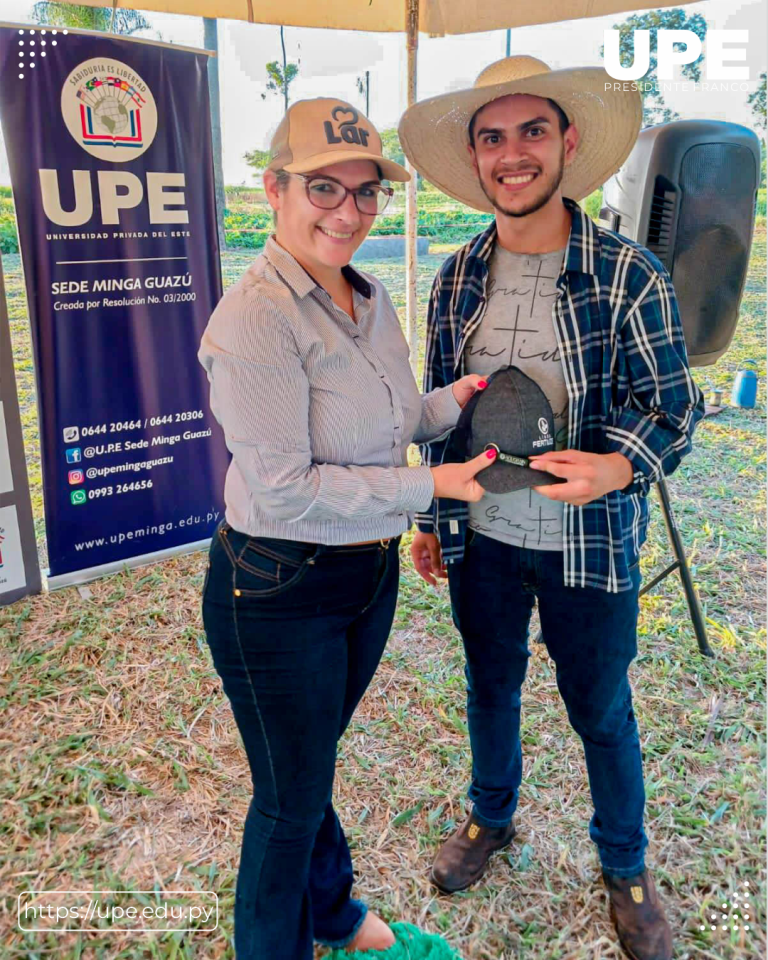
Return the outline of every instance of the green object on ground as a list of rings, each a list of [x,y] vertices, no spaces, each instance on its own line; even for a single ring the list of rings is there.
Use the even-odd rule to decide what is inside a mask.
[[[325,960],[462,960],[459,954],[439,935],[426,933],[411,924],[401,922],[390,925],[396,940],[395,944],[386,950],[371,950],[348,953],[342,948],[333,950]]]

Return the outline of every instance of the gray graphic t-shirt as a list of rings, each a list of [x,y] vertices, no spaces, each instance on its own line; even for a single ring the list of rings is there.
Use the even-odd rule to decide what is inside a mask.
[[[497,243],[489,265],[490,270],[486,292],[488,303],[485,315],[466,345],[466,368],[468,373],[488,376],[499,368],[513,365],[518,367],[541,387],[552,407],[555,423],[555,449],[563,449],[567,446],[568,398],[552,316],[556,293],[556,282],[564,256],[564,250],[543,254],[516,254],[503,249]],[[562,550],[563,505],[538,494],[529,488],[505,494],[486,493],[479,503],[469,503],[469,527],[486,535],[517,546],[546,550]]]

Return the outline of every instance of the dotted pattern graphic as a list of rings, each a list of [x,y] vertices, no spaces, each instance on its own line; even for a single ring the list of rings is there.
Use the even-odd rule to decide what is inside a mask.
[[[19,38],[18,43],[18,79],[23,80],[28,76],[33,76],[30,71],[34,69],[39,61],[38,58],[45,58],[48,53],[53,51],[45,48],[58,46],[58,37],[67,35],[69,31],[49,28],[33,29],[18,29]]]
[[[709,917],[709,928],[712,932],[719,930],[726,931],[730,929],[737,931],[741,929],[748,932],[750,928],[749,924],[751,916],[749,881],[743,881],[744,891],[737,891],[732,895],[733,903],[730,909],[727,901],[721,904],[722,913],[711,913]],[[701,924],[699,928],[702,932],[707,930],[707,924]]]

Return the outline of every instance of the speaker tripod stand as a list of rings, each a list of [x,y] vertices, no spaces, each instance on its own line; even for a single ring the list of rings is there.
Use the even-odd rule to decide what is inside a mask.
[[[655,485],[674,558],[673,562],[649,582],[640,588],[639,597],[645,594],[676,570],[679,572],[699,650],[704,656],[715,657],[709,644],[704,619],[688,564],[681,536],[677,526],[665,480],[663,478]],[[540,629],[534,639],[534,643],[541,643],[542,635]]]

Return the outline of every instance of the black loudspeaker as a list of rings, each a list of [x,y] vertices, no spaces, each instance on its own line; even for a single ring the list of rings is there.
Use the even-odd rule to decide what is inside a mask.
[[[643,245],[657,255],[670,273],[678,300],[690,366],[713,365],[727,350],[734,335],[749,262],[760,169],[760,145],[757,135],[746,127],[727,122],[691,120],[667,123],[642,130],[632,152],[621,169],[605,184],[599,220],[603,225]]]

